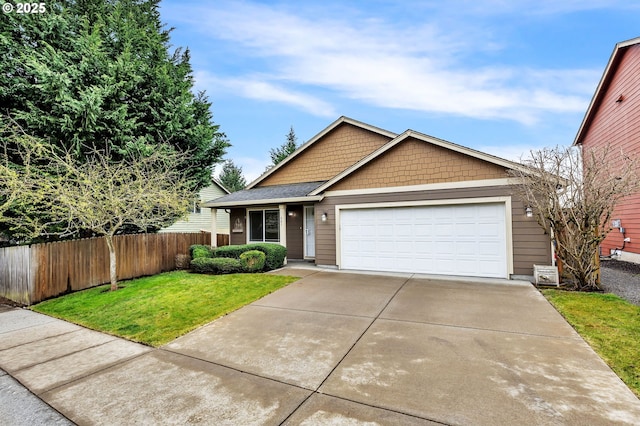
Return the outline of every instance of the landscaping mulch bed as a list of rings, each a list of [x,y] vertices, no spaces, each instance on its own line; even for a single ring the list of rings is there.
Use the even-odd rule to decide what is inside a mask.
[[[623,298],[636,305],[640,306],[640,264],[615,260],[601,260],[601,285],[606,292],[613,293]]]

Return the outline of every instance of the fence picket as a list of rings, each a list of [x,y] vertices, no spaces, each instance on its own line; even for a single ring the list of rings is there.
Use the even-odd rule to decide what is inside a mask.
[[[109,256],[104,237],[79,240],[0,248],[0,296],[27,305],[33,304],[67,292],[80,290],[110,282]],[[119,280],[135,278],[175,269],[175,255],[180,254],[187,254],[189,246],[196,244],[211,244],[211,233],[163,233],[161,234],[139,234],[116,236],[114,240],[118,256],[117,275]],[[216,239],[218,245],[228,245],[228,235],[217,234]]]

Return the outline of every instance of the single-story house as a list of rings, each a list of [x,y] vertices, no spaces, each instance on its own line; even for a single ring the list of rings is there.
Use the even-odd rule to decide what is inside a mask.
[[[212,184],[200,190],[198,194],[198,199],[193,200],[192,206],[187,217],[177,221],[168,227],[162,228],[159,232],[191,233],[208,232],[212,232],[212,212],[210,208],[202,206],[203,202],[216,199],[230,193],[222,184],[213,179]],[[223,209],[217,209],[215,215],[216,220],[215,225],[217,234],[229,234],[229,213]]]
[[[513,194],[507,171],[522,165],[411,130],[398,134],[342,116],[300,147],[282,162],[267,171],[244,190],[229,194],[203,204],[213,209],[230,209],[230,244],[243,244],[253,242],[275,242],[287,246],[289,259],[307,259],[320,266],[357,270],[402,272],[508,278],[513,275],[532,275],[533,264],[551,264],[550,238],[525,211],[527,206]]]
[[[626,155],[640,160],[640,37],[619,43],[615,47],[574,140],[574,145],[579,145],[585,150],[604,147],[608,145],[616,150],[620,150]],[[622,260],[640,263],[640,192],[625,198],[614,210],[614,229],[601,244],[601,255],[618,254]]]

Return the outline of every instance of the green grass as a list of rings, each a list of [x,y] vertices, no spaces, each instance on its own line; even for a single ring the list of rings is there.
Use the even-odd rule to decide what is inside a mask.
[[[640,307],[632,304],[612,294],[585,293],[554,290],[542,290],[545,296],[578,332],[639,398],[640,396]]]
[[[108,292],[109,285],[96,287],[43,302],[32,307],[33,310],[94,329],[153,346],[160,346],[198,327],[239,308],[297,280],[295,277],[259,274],[203,275],[177,271],[119,283],[123,287],[114,292]]]

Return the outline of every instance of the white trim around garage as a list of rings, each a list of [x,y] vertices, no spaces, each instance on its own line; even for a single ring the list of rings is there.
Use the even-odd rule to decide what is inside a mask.
[[[349,190],[344,190],[328,191],[324,193],[325,197],[380,194],[405,192],[426,191],[455,189],[476,188],[498,186],[507,186],[516,184],[518,180],[514,178],[500,178],[496,179],[488,179],[464,181],[452,182],[447,182],[417,185],[359,189]]]
[[[512,200],[510,196],[496,197],[463,198],[457,199],[427,200],[413,201],[371,203],[347,204],[339,204],[335,206],[336,254],[336,264],[338,269],[342,269],[341,264],[342,257],[341,238],[341,229],[340,216],[341,210],[358,209],[392,208],[407,207],[432,206],[460,205],[481,204],[488,204],[503,203],[505,206],[505,231],[507,262],[507,271],[508,275],[514,274],[513,245]]]

